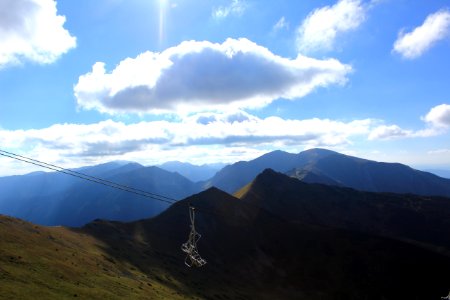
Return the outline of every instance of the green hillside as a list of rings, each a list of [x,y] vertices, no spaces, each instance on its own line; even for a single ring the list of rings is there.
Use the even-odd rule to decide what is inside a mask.
[[[111,258],[106,250],[109,246],[87,234],[63,227],[49,227],[37,226],[20,220],[2,216],[0,220],[0,235],[2,240],[0,250],[0,299],[72,299],[76,298],[85,299],[192,299],[185,292],[185,288],[157,265],[153,265],[148,261],[147,272],[138,269],[125,259],[121,260],[116,257]]]

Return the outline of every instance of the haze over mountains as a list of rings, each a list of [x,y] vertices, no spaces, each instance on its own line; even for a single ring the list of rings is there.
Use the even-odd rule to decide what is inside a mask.
[[[176,172],[194,182],[203,181],[209,179],[215,175],[215,174],[227,164],[220,163],[212,164],[206,164],[199,166],[188,163],[176,161],[170,161],[172,162],[167,162],[158,166],[163,169],[172,172]]]
[[[441,177],[446,178],[450,178],[450,170],[438,169],[427,169],[426,172],[429,172]]]
[[[125,162],[113,162],[96,166],[82,168],[77,171],[178,200],[214,186],[230,194],[235,193],[248,184],[265,169],[269,168],[308,183],[316,183],[351,188],[362,191],[405,193],[424,195],[450,196],[450,179],[444,179],[430,173],[419,171],[401,164],[377,162],[353,157],[322,149],[312,149],[296,154],[279,151],[271,152],[248,162],[239,162],[224,167],[208,180],[195,182],[179,174],[184,174],[192,179],[205,178],[207,174],[212,174],[217,166],[204,165],[199,167],[184,163],[172,162],[161,166],[173,171],[167,171],[157,167],[145,167],[137,163]],[[56,225],[79,226],[98,218],[121,221],[130,221],[155,216],[167,208],[167,204],[88,182],[62,174],[54,173],[35,172],[29,175],[4,177],[0,178],[0,213],[17,217],[43,225]]]

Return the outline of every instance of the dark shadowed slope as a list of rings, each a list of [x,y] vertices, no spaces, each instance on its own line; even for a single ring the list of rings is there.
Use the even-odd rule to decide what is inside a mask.
[[[250,184],[238,193],[242,201],[260,206],[273,213],[293,222],[329,226],[335,228],[341,228],[385,236],[401,240],[409,240],[429,245],[434,248],[443,247],[450,252],[450,198],[418,196],[407,194],[375,193],[358,191],[348,188],[343,188],[318,184],[307,184],[272,170],[267,169]]]
[[[284,217],[235,198],[217,189],[210,189],[175,204],[166,211],[153,219],[125,224],[98,221],[90,224],[84,229],[109,245],[118,245],[124,237],[129,238],[144,253],[157,253],[173,276],[189,286],[189,294],[202,295],[216,299],[403,299],[410,297],[417,299],[429,297],[430,290],[436,296],[446,294],[448,282],[445,272],[450,265],[450,257],[414,245],[361,232],[289,221]],[[188,202],[197,208],[197,229],[203,235],[198,244],[200,253],[208,262],[204,268],[190,271],[188,276],[184,274],[185,267],[180,263],[185,258],[179,247],[185,241],[189,231]],[[110,257],[120,257],[120,253],[128,252],[128,246],[124,245],[110,251]],[[136,258],[135,264],[144,272],[149,269],[149,263],[142,263],[140,258]]]
[[[246,162],[240,162],[226,167],[217,173],[212,179],[205,183],[205,187],[214,186],[233,194],[249,183],[266,168],[270,168],[278,172],[286,173],[301,180],[311,183],[322,183],[332,185],[345,186],[364,191],[404,193],[410,193],[422,195],[429,195],[450,196],[450,179],[445,179],[426,172],[419,171],[404,165],[395,163],[382,163],[358,158],[323,149],[311,149],[297,154],[293,154],[280,151],[275,151],[264,155],[254,160]]]

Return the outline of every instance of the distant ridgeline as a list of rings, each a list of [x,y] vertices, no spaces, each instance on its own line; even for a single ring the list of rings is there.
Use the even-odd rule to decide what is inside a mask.
[[[278,172],[284,173],[308,183],[320,183],[332,185],[350,187],[358,190],[376,192],[410,193],[420,195],[434,195],[450,197],[450,179],[442,178],[430,173],[420,171],[398,163],[382,163],[345,155],[325,149],[312,149],[297,154],[293,154],[280,151],[271,152],[251,161],[245,162],[239,162],[224,168],[205,184],[205,186],[215,186],[229,193],[234,193],[251,181],[266,168],[270,168]]]
[[[168,207],[167,203],[156,201],[137,195],[56,172],[47,173],[41,172],[20,176],[0,177],[0,213],[9,215],[44,225],[57,225],[80,226],[98,218],[113,220],[128,221],[151,217],[159,213]],[[156,167],[144,167],[136,163],[111,163],[78,169],[78,171],[124,185],[177,199],[182,199],[200,190],[197,185],[177,173],[172,173]]]
[[[145,167],[136,163],[115,162],[77,169],[85,173],[115,182],[179,200],[214,186],[231,194],[235,193],[248,184],[260,173],[269,168],[308,183],[319,183],[341,187],[350,187],[360,191],[406,193],[428,196],[432,195],[450,197],[450,179],[445,179],[429,173],[416,170],[402,164],[390,163],[381,163],[349,156],[322,149],[312,149],[296,154],[279,151],[271,152],[248,162],[239,162],[226,166],[214,174],[219,165],[194,166],[186,163],[172,162],[156,167]],[[125,192],[88,182],[59,173],[50,173],[38,172],[20,176],[12,176],[0,178],[0,213],[17,217],[43,225],[57,225],[80,226],[95,219],[105,219],[123,221],[129,221],[152,217],[167,209],[168,205]],[[209,180],[196,181],[207,177],[212,176]],[[187,175],[189,179],[179,174]]]

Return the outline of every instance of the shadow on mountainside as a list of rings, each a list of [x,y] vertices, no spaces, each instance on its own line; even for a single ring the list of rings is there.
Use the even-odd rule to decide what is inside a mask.
[[[85,226],[82,231],[94,236],[105,243],[104,249],[112,260],[125,264],[130,264],[144,273],[179,292],[204,299],[403,299],[434,299],[446,294],[449,288],[448,273],[450,269],[450,257],[410,244],[361,232],[298,222],[293,223],[254,205],[251,205],[213,188],[177,203],[156,218],[124,224],[116,222],[96,221]],[[179,247],[186,241],[190,230],[189,225],[188,207],[189,203],[198,208],[196,227],[202,236],[198,244],[200,254],[209,262],[202,268],[187,268],[184,264],[184,254]]]

